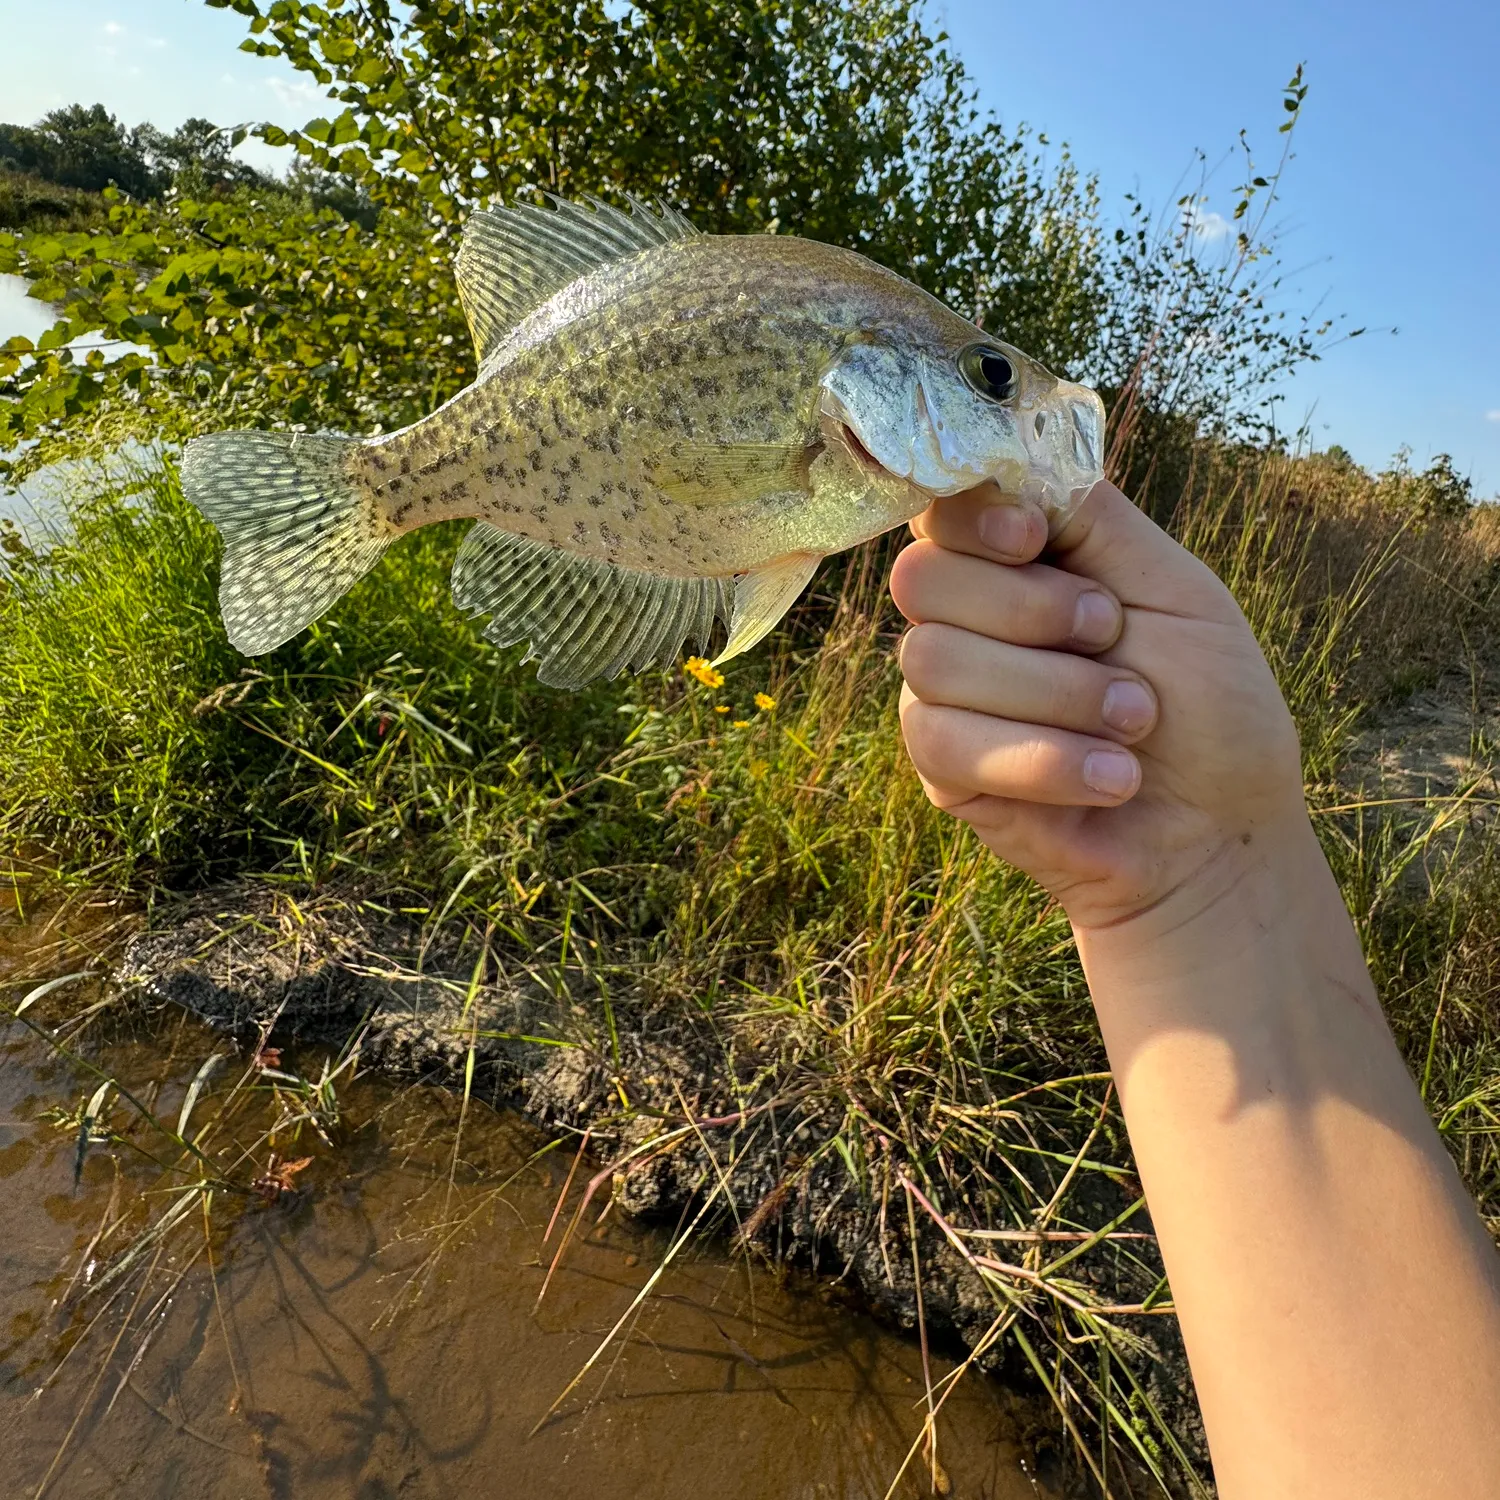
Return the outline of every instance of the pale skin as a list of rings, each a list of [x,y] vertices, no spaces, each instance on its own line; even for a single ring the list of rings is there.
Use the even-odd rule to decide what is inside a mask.
[[[1441,1500],[1500,1492],[1500,1259],[1428,1115],[1385,1022],[1354,929],[1305,811],[1295,727],[1253,635],[1226,588],[1110,485],[1101,483],[1049,547],[1041,513],[1005,503],[992,486],[940,500],[919,518],[891,576],[892,596],[913,625],[902,646],[902,722],[908,749],[933,803],[966,822],[999,857],[1028,872],[1060,902],[1072,923],[1176,1303],[1223,1500]]]

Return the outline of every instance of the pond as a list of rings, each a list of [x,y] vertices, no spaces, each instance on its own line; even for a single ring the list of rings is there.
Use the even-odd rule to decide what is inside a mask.
[[[30,539],[37,541],[60,524],[64,511],[63,496],[69,482],[68,465],[56,465],[39,471],[16,490],[0,484],[0,518],[16,522]],[[0,343],[19,334],[35,341],[55,322],[56,309],[27,295],[29,283],[18,275],[4,274],[0,276]],[[149,353],[141,346],[116,340],[105,342],[96,335],[74,340],[73,348],[104,347],[107,360],[128,352]],[[139,445],[127,445],[129,449],[138,450]]]
[[[7,1495],[74,1500],[121,1496],[327,1500],[465,1496],[763,1500],[885,1496],[921,1432],[926,1399],[920,1348],[834,1300],[723,1252],[683,1251],[636,1304],[673,1236],[606,1218],[573,1238],[539,1301],[561,1230],[546,1235],[575,1158],[517,1116],[469,1106],[448,1091],[363,1077],[338,1082],[338,1130],[278,1142],[285,1156],[312,1160],[295,1173],[296,1192],[269,1191],[229,1210],[215,1203],[212,1231],[189,1215],[182,1229],[96,1293],[129,1237],[98,1237],[117,1218],[141,1223],[171,1200],[162,1173],[119,1144],[91,1146],[77,1174],[78,1113],[98,1079],[13,1022],[0,1033],[0,1428]],[[1031,1408],[972,1370],[939,1413],[939,1493],[1004,1500],[1051,1496],[1018,1436]],[[201,1062],[227,1043],[182,1014],[171,1012],[79,1041],[79,1050],[171,1123]],[[261,1098],[235,1116],[247,1162],[259,1162],[274,1118],[271,1089],[262,1081],[246,1091]],[[918,1455],[892,1493],[932,1494],[931,1468]],[[324,1058],[317,1051],[280,1058],[277,1071],[316,1077]],[[16,1002],[15,946],[0,950],[0,997]],[[247,1065],[232,1055],[214,1081],[221,1097]],[[954,1367],[934,1357],[935,1384]]]

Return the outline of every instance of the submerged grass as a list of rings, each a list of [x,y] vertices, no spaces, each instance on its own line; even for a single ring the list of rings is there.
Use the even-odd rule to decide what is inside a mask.
[[[0,595],[0,839],[19,886],[155,895],[247,872],[300,889],[357,882],[435,927],[459,922],[600,998],[581,1023],[603,1057],[619,1056],[613,995],[709,1020],[725,1052],[727,1077],[814,1101],[831,1127],[793,1175],[837,1163],[850,1192],[896,1227],[918,1217],[991,1289],[995,1316],[987,1338],[1012,1349],[1054,1398],[1079,1459],[1100,1489],[1119,1494],[1119,1453],[1173,1489],[1195,1466],[1143,1372],[1160,1347],[1144,1341],[1171,1309],[1147,1240],[1133,1238],[1139,1193],[1066,921],[1041,893],[928,806],[903,757],[894,713],[896,620],[883,595],[890,539],[837,561],[776,641],[729,674],[655,673],[570,695],[548,691],[456,614],[446,592],[455,531],[432,527],[407,540],[329,617],[272,655],[248,664],[226,644],[216,615],[214,545],[165,464],[84,489],[51,547],[14,557]],[[1301,727],[1310,804],[1408,1059],[1471,1190],[1500,1233],[1500,838],[1481,774],[1407,801],[1387,797],[1354,755],[1355,731],[1386,703],[1494,655],[1500,533],[1491,520],[1403,522],[1336,465],[1205,447],[1166,510],[1179,537],[1218,569],[1247,611]],[[1140,1298],[1114,1305],[1085,1267],[1100,1245],[1122,1259]],[[788,1180],[758,1201],[733,1202],[733,1178],[710,1186],[742,1228],[771,1224]],[[1476,741],[1466,750],[1481,766],[1494,748]]]

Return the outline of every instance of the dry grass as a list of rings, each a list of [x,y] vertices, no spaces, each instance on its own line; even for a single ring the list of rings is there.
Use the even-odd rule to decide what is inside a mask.
[[[0,769],[1,822],[15,866],[80,890],[106,886],[143,894],[241,870],[298,888],[357,878],[399,892],[433,924],[463,923],[599,1002],[580,1022],[582,1038],[610,1060],[618,997],[644,995],[657,1014],[706,1018],[721,1040],[726,1088],[745,1101],[792,1096],[817,1128],[777,1183],[712,1185],[718,1223],[754,1226],[768,1244],[809,1183],[867,1207],[885,1226],[968,1266],[993,1300],[988,1340],[1011,1350],[1052,1395],[1080,1465],[1106,1487],[1123,1460],[1179,1489],[1195,1466],[1162,1402],[1160,1330],[1171,1310],[1150,1242],[1128,1238],[1139,1192],[1066,923],[1045,897],[928,806],[904,759],[894,718],[896,621],[882,592],[890,540],[832,566],[785,633],[717,687],[666,673],[560,699],[481,645],[443,599],[449,536],[404,546],[329,620],[247,673],[217,634],[207,539],[164,473],[128,505],[105,494],[78,510],[76,539],[17,568],[0,606],[0,719],[12,752]],[[1392,700],[1494,654],[1500,535],[1495,513],[1417,522],[1380,504],[1370,486],[1324,460],[1201,449],[1171,503],[1173,527],[1226,578],[1256,629],[1302,729],[1310,802],[1409,1060],[1470,1188],[1500,1226],[1500,950],[1492,915],[1500,888],[1500,825],[1441,795],[1387,805],[1362,786],[1355,731]],[[1138,1287],[1123,1308],[1108,1287]]]

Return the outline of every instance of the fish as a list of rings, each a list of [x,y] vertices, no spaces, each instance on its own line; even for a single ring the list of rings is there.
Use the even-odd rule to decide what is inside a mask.
[[[849,249],[778,233],[710,236],[669,206],[551,200],[476,211],[466,223],[455,265],[458,296],[475,343],[477,377],[428,416],[402,429],[365,437],[262,430],[206,433],[185,445],[180,472],[185,495],[221,534],[220,608],[230,641],[247,656],[272,651],[326,612],[402,534],[439,521],[473,518],[452,565],[452,599],[497,647],[523,643],[542,683],[563,689],[675,662],[686,640],[707,655],[719,621],[727,632],[715,666],[752,648],[777,626],[824,559],[913,519],[936,499],[993,479],[1007,496],[1040,503],[1054,533],[1100,477],[1105,411],[1095,391],[1061,379],[898,274]]]

